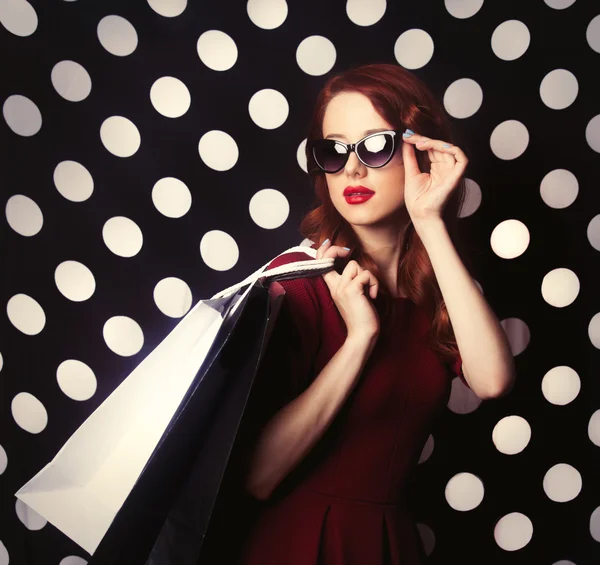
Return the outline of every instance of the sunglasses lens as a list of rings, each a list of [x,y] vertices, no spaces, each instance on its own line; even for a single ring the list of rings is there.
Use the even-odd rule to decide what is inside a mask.
[[[388,133],[382,133],[368,138],[359,144],[356,148],[357,153],[363,162],[372,167],[379,167],[386,163],[390,158],[394,150],[394,139],[392,135]]]
[[[318,165],[326,172],[334,172],[341,169],[347,161],[347,151],[344,146],[332,140],[327,140],[323,139],[316,142],[314,146],[313,154]]]

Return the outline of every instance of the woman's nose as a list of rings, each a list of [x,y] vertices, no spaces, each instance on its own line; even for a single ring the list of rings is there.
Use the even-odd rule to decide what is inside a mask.
[[[347,174],[351,174],[356,172],[358,170],[365,167],[363,163],[359,159],[354,151],[350,153],[350,154],[347,162],[345,166],[345,170]]]

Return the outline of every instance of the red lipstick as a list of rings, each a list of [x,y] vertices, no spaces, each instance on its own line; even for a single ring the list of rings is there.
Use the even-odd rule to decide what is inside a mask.
[[[360,186],[347,186],[344,191],[344,196],[346,200],[349,204],[360,204],[370,199],[375,193],[374,191],[363,186],[359,185]]]

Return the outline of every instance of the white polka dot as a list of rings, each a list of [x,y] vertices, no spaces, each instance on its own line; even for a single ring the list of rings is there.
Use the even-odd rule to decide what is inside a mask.
[[[593,511],[590,517],[590,534],[594,540],[600,542],[600,506]]]
[[[68,101],[77,102],[81,101],[88,97],[91,91],[92,84],[90,75],[82,65],[72,60],[65,60],[56,64],[51,71],[51,81],[58,94]]]
[[[512,259],[521,256],[528,248],[530,241],[530,236],[527,228],[520,220],[505,220],[496,226],[492,232],[490,243],[493,250],[499,257],[506,259]]]
[[[38,24],[38,19],[37,14],[29,2],[22,0],[6,0],[0,4],[0,23],[11,33],[20,37],[26,37],[31,35],[36,31]]]
[[[314,35],[306,38],[300,43],[296,51],[296,61],[301,70],[307,74],[314,76],[320,76],[325,74],[333,68],[337,56],[334,44],[328,39],[322,36]]]
[[[213,230],[205,234],[202,239],[200,245],[200,251],[203,261],[211,268],[218,271],[225,271],[231,269],[237,262],[239,258],[239,249],[235,240],[228,233],[218,230]]]
[[[107,346],[115,353],[124,357],[132,356],[138,353],[143,346],[144,340],[143,332],[139,324],[129,317],[123,316],[115,316],[106,321],[103,327],[103,337]]]
[[[545,204],[552,208],[561,209],[568,207],[574,202],[578,195],[579,189],[578,181],[574,174],[565,169],[555,169],[546,174],[542,180],[540,186],[540,194]]]
[[[596,52],[600,53],[600,14],[591,20],[586,30],[586,39],[590,47]]]
[[[523,22],[516,20],[508,20],[499,25],[494,31],[492,35],[491,42],[492,50],[497,57],[503,60],[510,61],[515,60],[523,55],[528,49],[530,42],[530,33],[528,28]]]
[[[433,40],[427,32],[421,29],[410,29],[401,34],[394,45],[394,56],[400,65],[407,69],[419,69],[427,64],[433,56]]]
[[[574,563],[568,560],[561,560],[556,562],[552,565],[575,565]]]
[[[455,80],[446,90],[443,101],[445,107],[448,113],[455,118],[466,118],[475,114],[481,106],[483,97],[483,92],[479,84],[474,80],[467,78]]]
[[[571,105],[575,100],[577,96],[579,88],[577,79],[570,71],[563,69],[556,69],[547,74],[543,79],[540,86],[540,96],[544,104],[552,109],[561,110]]]
[[[462,206],[459,212],[459,217],[463,218],[474,214],[480,207],[482,200],[482,192],[478,183],[470,178],[465,178],[465,198]]]
[[[43,224],[43,214],[36,202],[24,195],[19,194],[11,197],[7,202],[5,211],[7,222],[13,230],[23,236],[32,236],[38,234],[42,228]]]
[[[234,139],[228,134],[219,130],[213,130],[204,134],[200,140],[198,148],[199,153],[202,160],[208,167],[218,171],[225,171],[231,169],[237,162],[239,155],[238,147]]]
[[[590,147],[595,151],[600,153],[600,115],[597,115],[589,121],[588,125],[587,125],[585,134],[586,136],[586,140]]]
[[[296,157],[298,164],[302,170],[306,173],[308,172],[307,165],[306,149],[307,139],[305,138],[299,145],[296,153]]]
[[[498,158],[505,160],[510,160],[519,157],[527,148],[529,141],[529,134],[525,125],[518,121],[514,120],[507,120],[496,127],[493,131],[490,138],[490,145],[493,152]]]
[[[16,513],[19,519],[25,526],[28,530],[35,531],[41,530],[47,523],[47,520],[40,515],[34,510],[28,506],[19,499],[17,499],[15,505]]]
[[[462,381],[459,377],[452,378],[451,391],[447,406],[453,413],[460,414],[467,414],[476,410],[481,403],[481,399],[467,386]]]
[[[263,29],[270,30],[281,26],[287,17],[288,13],[288,7],[285,0],[248,0],[247,5],[247,12],[250,19],[254,25]]]
[[[458,511],[469,511],[474,509],[482,502],[484,495],[484,487],[482,482],[479,477],[467,472],[463,472],[457,474],[448,481],[445,490],[445,496],[448,503],[452,508]]]
[[[122,257],[133,257],[141,250],[143,243],[143,235],[137,224],[128,218],[120,216],[111,218],[104,224],[102,233],[104,242],[111,252]]]
[[[3,366],[3,357],[1,353],[0,354],[0,371],[2,370]]]
[[[153,294],[154,300],[159,310],[164,314],[173,318],[181,318],[188,312],[192,304],[192,292],[188,285],[181,279],[174,277],[169,277],[163,279],[156,284]]]
[[[197,52],[200,59],[208,68],[217,71],[224,71],[230,69],[236,63],[238,56],[238,49],[233,39],[225,33],[218,30],[210,30],[203,33],[199,38],[197,44]]]
[[[69,359],[64,361],[58,366],[56,374],[58,385],[62,392],[68,397],[77,401],[85,401],[91,398],[95,394],[97,387],[97,379],[92,369],[86,364],[78,360],[73,359]]]
[[[68,556],[61,560],[59,565],[87,565],[88,562],[84,559],[78,556]]]
[[[458,19],[465,19],[474,16],[481,8],[483,4],[483,0],[445,0],[445,6],[450,15]]]
[[[545,3],[550,7],[559,10],[565,9],[569,7],[573,4],[574,4],[575,0],[544,0]]]
[[[396,41],[394,47],[394,55],[398,63],[407,69],[416,69],[421,68],[427,64],[432,58],[434,50],[434,44],[430,35],[422,29],[410,29],[401,34]]]
[[[597,409],[592,415],[589,421],[588,426],[588,436],[595,445],[600,447],[600,409]]]
[[[531,436],[531,428],[528,422],[524,418],[514,415],[502,418],[495,426],[492,432],[492,440],[499,452],[508,455],[513,455],[522,452],[529,443]]]
[[[579,294],[580,284],[578,277],[572,270],[565,268],[556,268],[545,275],[542,281],[542,285],[541,289],[544,300],[552,306],[561,308],[568,306],[573,303]]]
[[[9,555],[7,550],[5,546],[1,540],[0,543],[0,565],[9,565]]]
[[[75,302],[80,302],[89,299],[94,293],[96,286],[95,278],[89,268],[79,262],[68,260],[58,265],[55,271],[55,282],[58,289],[66,298]]]
[[[249,207],[250,216],[255,223],[262,228],[267,229],[274,229],[283,225],[289,216],[290,208],[287,198],[279,191],[267,188],[259,191],[253,196],[250,202]]]
[[[3,105],[3,116],[9,128],[18,135],[25,137],[29,137],[36,134],[40,131],[42,124],[42,118],[40,110],[34,102],[25,96],[16,94],[8,97]]]
[[[573,466],[563,463],[559,463],[550,468],[545,475],[543,481],[543,487],[546,494],[549,498],[555,502],[567,502],[572,500],[577,497],[581,490],[582,486],[582,479],[580,473]]]
[[[53,178],[56,188],[63,197],[73,202],[82,202],[90,198],[94,189],[94,182],[90,173],[84,166],[77,162],[69,160],[64,160],[55,167]]]
[[[494,538],[499,547],[507,551],[515,551],[523,548],[530,542],[533,534],[533,525],[530,519],[522,513],[514,512],[503,516],[497,523],[494,529]]]
[[[527,348],[530,340],[530,330],[526,323],[517,318],[507,318],[500,321],[500,323],[506,334],[513,356],[519,355],[521,353]]]
[[[34,396],[29,393],[23,392],[16,395],[13,399],[11,405],[11,409],[13,417],[17,425],[29,433],[36,434],[41,432],[46,428],[48,421],[47,411],[41,402]]]
[[[600,349],[600,313],[596,313],[592,318],[588,326],[588,334],[591,342],[596,348]]]
[[[6,452],[2,446],[0,444],[0,475],[2,475],[5,471],[7,467],[8,463],[8,458]]]
[[[156,80],[151,88],[150,95],[151,102],[156,110],[161,114],[167,117],[176,118],[185,114],[189,109],[191,102],[191,98],[190,93],[187,87],[181,80],[170,76],[166,76]]]
[[[138,35],[133,25],[123,17],[115,15],[109,15],[100,20],[97,29],[98,39],[105,50],[116,56],[127,56],[134,52],[138,44]]]
[[[433,531],[428,525],[420,523],[416,524],[421,539],[426,556],[429,556],[433,551],[435,547],[435,536]]]
[[[550,370],[544,375],[541,385],[543,396],[552,404],[561,406],[571,403],[578,395],[581,388],[581,382],[578,373],[570,367],[564,365],[555,367]]]
[[[46,318],[43,308],[36,300],[25,294],[17,294],[10,298],[7,304],[7,314],[10,321],[16,329],[27,335],[37,335],[45,328]]]
[[[251,97],[248,108],[250,116],[254,123],[263,128],[270,130],[280,127],[286,120],[289,114],[289,105],[284,95],[277,91],[272,89],[264,89],[257,92]]]
[[[434,437],[430,434],[421,452],[418,464],[420,464],[427,461],[433,452],[434,448]]]
[[[164,17],[177,17],[183,13],[187,6],[187,0],[147,0],[149,5],[155,12]],[[61,565],[67,565],[62,563],[61,563]],[[69,565],[75,565],[74,563]]]
[[[121,116],[112,116],[104,121],[101,126],[100,133],[102,142],[107,150],[113,154],[120,157],[129,157],[136,153],[140,146],[141,142],[141,137],[138,129],[133,122],[126,118]]]
[[[385,13],[387,4],[386,0],[348,0],[346,6],[346,12],[350,20],[355,24],[361,26],[369,26],[375,24],[382,18]]]
[[[587,232],[587,236],[591,246],[596,250],[600,251],[600,213],[593,218],[588,225]]]
[[[170,218],[179,218],[183,216],[190,210],[192,202],[192,198],[189,188],[180,180],[173,177],[165,177],[156,182],[152,191],[152,200],[157,210],[162,214]]]

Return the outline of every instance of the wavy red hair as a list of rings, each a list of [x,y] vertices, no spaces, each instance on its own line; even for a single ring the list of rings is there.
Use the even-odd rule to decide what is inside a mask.
[[[377,265],[361,248],[360,243],[353,230],[335,208],[330,198],[325,175],[316,165],[309,148],[309,142],[323,137],[322,126],[325,110],[332,98],[342,92],[359,92],[368,98],[381,116],[395,129],[409,128],[422,135],[456,144],[447,114],[427,86],[415,75],[398,65],[381,63],[360,66],[335,74],[329,78],[318,95],[313,114],[308,126],[306,155],[308,172],[314,187],[316,199],[313,208],[301,219],[300,234],[313,241],[313,249],[328,237],[333,244],[351,248],[350,258],[372,272],[377,279],[381,280]],[[398,270],[399,287],[414,302],[425,308],[431,322],[427,337],[430,347],[445,360],[451,361],[458,351],[449,316],[427,252],[411,222],[404,233],[402,244],[404,251],[401,255]],[[452,194],[443,211],[443,218],[456,249],[468,271],[472,273],[459,230],[458,213],[465,197],[464,177],[460,179],[459,185]],[[387,336],[395,313],[395,304],[386,288],[380,286],[378,301],[383,306],[380,312],[383,336]],[[420,170],[429,173],[430,161],[427,152],[415,150]]]

